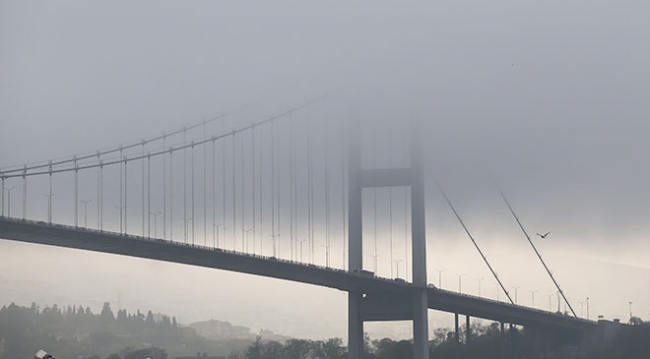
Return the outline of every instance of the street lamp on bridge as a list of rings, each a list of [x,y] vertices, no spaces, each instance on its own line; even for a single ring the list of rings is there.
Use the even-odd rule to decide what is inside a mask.
[[[441,284],[441,273],[445,270],[443,269],[436,269],[438,273],[438,288],[442,289]]]
[[[462,278],[465,274],[464,273],[458,274],[459,273],[455,274],[458,276],[458,291],[461,295],[462,293]]]
[[[156,211],[158,212],[149,212],[150,217],[152,214],[154,217],[154,238],[157,238],[157,217],[160,213],[161,215],[161,211]],[[150,235],[150,230],[149,232],[149,237]]]
[[[515,304],[518,304],[518,299],[517,301],[518,295],[518,290],[519,286],[514,286],[513,288],[515,292]]]
[[[396,271],[396,278],[399,278],[399,265],[403,260],[399,259],[401,260],[394,260]]]
[[[87,228],[87,204],[91,202],[92,202],[92,198],[91,200],[80,200],[80,201],[84,206],[84,227]]]
[[[552,294],[548,294],[547,297],[548,297],[549,311],[552,311],[552,297],[556,295],[556,293],[550,293]]]
[[[222,226],[224,226],[224,223],[218,223],[218,224],[213,222],[213,248],[218,248],[220,244],[220,232],[219,228]]]
[[[244,236],[242,238],[242,251],[248,253],[249,243],[249,236],[253,228],[243,229]],[[245,239],[245,244],[244,242]]]
[[[8,211],[7,217],[11,217],[10,207],[11,203],[11,191],[15,189],[15,187],[10,187],[12,188],[7,188],[3,189],[7,192],[8,198],[8,203],[7,207]]]
[[[633,315],[632,314],[632,306],[633,302],[631,301],[629,301],[629,316],[631,321]]]
[[[300,262],[303,262],[303,242],[307,241],[305,240],[307,239],[300,239],[302,240],[297,240],[298,244],[299,242],[300,258]]]
[[[478,284],[478,296],[481,297],[481,281],[485,279],[482,277],[480,278],[474,278],[477,280]]]
[[[535,300],[535,292],[536,294],[537,290],[529,290],[530,294],[531,292],[532,300],[532,307],[535,308],[535,303],[534,298]]]
[[[50,193],[48,194],[43,194],[43,196],[48,197],[48,224],[52,224],[52,198],[54,195],[54,193]],[[12,187],[11,189],[13,189]]]

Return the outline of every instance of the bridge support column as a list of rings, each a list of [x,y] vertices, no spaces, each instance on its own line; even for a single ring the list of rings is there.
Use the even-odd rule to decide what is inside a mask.
[[[417,359],[426,359],[429,357],[428,336],[428,301],[426,289],[414,293],[413,298],[413,328],[414,358]]]
[[[412,245],[412,262],[413,284],[421,289],[414,293],[413,318],[414,359],[429,359],[428,336],[428,306],[427,277],[426,246],[426,227],[424,182],[423,159],[421,144],[421,134],[415,120],[412,124],[411,159],[411,223]]]
[[[362,238],[363,234],[362,225],[362,188],[359,178],[359,174],[361,169],[360,162],[359,129],[357,122],[353,121],[350,131],[348,170],[348,260],[348,268],[350,272],[359,271],[363,269],[363,257]],[[362,359],[364,355],[364,351],[363,347],[364,341],[363,319],[361,313],[362,297],[362,293],[349,292],[348,320],[348,359]]]
[[[459,315],[458,313],[454,313],[455,324],[455,328],[454,337],[455,345],[458,346],[459,344]]]
[[[363,328],[363,320],[361,316],[361,307],[362,295],[355,293],[349,293],[348,320],[348,359],[359,359],[363,358],[364,331]]]
[[[501,356],[502,358],[506,358],[506,346],[505,335],[504,322],[500,322],[500,342]]]
[[[517,349],[516,338],[516,334],[514,326],[511,322],[509,325],[510,346],[509,344],[509,358],[515,358]]]
[[[468,315],[466,315],[466,347],[469,347],[471,343],[471,331],[470,320],[470,316]]]

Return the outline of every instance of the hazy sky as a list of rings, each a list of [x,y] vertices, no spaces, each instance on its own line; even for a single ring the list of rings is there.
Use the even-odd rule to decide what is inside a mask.
[[[232,121],[247,124],[327,92],[328,97],[303,115],[337,124],[356,117],[385,131],[413,118],[422,122],[428,157],[427,176],[437,177],[506,283],[519,288],[520,303],[532,304],[531,290],[537,290],[535,306],[546,309],[553,288],[489,180],[488,171],[496,176],[529,232],[553,231],[539,246],[579,313],[583,298],[590,297],[591,314],[627,319],[630,300],[635,314],[650,319],[650,163],[650,30],[648,1],[482,1],[306,3],[290,2],[112,2],[108,3],[3,1],[0,5],[0,166],[22,164],[110,147],[192,124],[230,110],[241,109]],[[184,322],[214,318],[294,336],[318,337],[346,335],[346,296],[342,292],[218,271],[0,241],[0,288],[0,302],[83,304],[98,308],[105,299],[126,309],[147,308],[178,316]],[[427,186],[427,218],[430,282],[437,283],[440,268],[444,288],[457,289],[457,274],[463,273],[463,291],[478,294],[478,278],[484,277],[481,295],[495,297],[496,289],[483,264],[434,186]],[[450,315],[431,312],[434,325],[450,325]],[[377,157],[385,158],[391,153],[378,146]]]

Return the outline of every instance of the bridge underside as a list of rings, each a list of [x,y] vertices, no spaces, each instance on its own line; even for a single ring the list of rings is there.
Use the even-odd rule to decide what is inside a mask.
[[[349,292],[365,293],[361,314],[365,321],[390,320],[412,320],[412,292],[422,289],[409,283],[356,274],[340,270],[265,257],[162,240],[123,235],[38,222],[11,219],[0,217],[0,238],[22,242],[93,251],[232,271],[333,288]],[[480,298],[428,287],[428,308],[442,311],[513,324],[581,332],[596,327],[595,322]]]

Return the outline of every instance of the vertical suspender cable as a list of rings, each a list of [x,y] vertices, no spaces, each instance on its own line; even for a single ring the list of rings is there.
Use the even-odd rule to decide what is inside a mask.
[[[232,239],[233,241],[233,250],[236,250],[236,184],[235,180],[236,172],[236,161],[235,154],[236,144],[235,140],[236,138],[236,134],[233,130],[232,141],[232,193],[233,215]]]
[[[195,179],[194,175],[195,171],[194,157],[195,153],[194,140],[191,143],[191,217],[191,221],[192,227],[191,225],[192,245],[196,244],[195,243]]]
[[[326,253],[326,267],[329,267],[330,257],[330,209],[329,186],[329,155],[328,132],[327,123],[325,120],[324,125],[324,136],[325,156],[324,160],[325,202],[325,209],[326,237],[326,243],[325,247]]]
[[[4,201],[5,183],[5,179],[4,175],[1,179],[2,184],[1,195],[2,208],[1,213],[4,218],[5,213],[4,211],[5,205]]]
[[[151,167],[150,160],[150,152],[148,152],[147,155],[147,217],[148,237],[151,238],[151,179],[150,172]],[[155,227],[154,230],[154,234],[156,230],[156,228]]]
[[[279,258],[281,249],[281,236],[282,232],[281,225],[281,208],[282,210],[281,203],[281,164],[282,164],[280,152],[281,147],[279,143],[278,154],[277,169],[276,174],[277,172],[277,178],[276,182],[277,186],[277,219],[278,223],[277,228],[277,252]]]
[[[204,246],[206,246],[207,236],[207,205],[206,201],[207,197],[207,162],[206,164],[207,156],[207,146],[204,142],[201,146],[203,147],[203,228]],[[203,125],[203,139],[206,140],[206,123],[204,120]]]
[[[161,157],[162,161],[163,169],[162,180],[163,178],[163,186],[162,190],[163,194],[163,239],[166,239],[166,231],[167,225],[166,227],[167,211],[167,203],[166,170],[166,159],[163,152]],[[167,148],[166,147],[166,137],[163,133],[163,149]]]
[[[343,134],[341,134],[341,194],[342,216],[342,236],[343,240],[342,261],[342,269],[345,270],[346,266],[347,233],[346,226],[346,210],[345,191],[346,187],[345,166],[345,143]]]
[[[120,234],[124,233],[123,232],[123,208],[124,210],[123,201],[123,164],[121,161],[119,164],[120,172],[120,176],[119,180],[120,184],[120,204],[119,208],[120,214]],[[120,158],[122,158],[122,151],[120,148]]]
[[[373,186],[373,205],[374,227],[374,271],[377,275],[378,265],[377,267],[378,255],[378,246],[377,239],[378,241],[377,230],[377,188]],[[377,142],[376,129],[377,128],[373,127],[372,136],[373,134],[373,164],[376,169],[377,167]]]
[[[74,206],[75,218],[74,223],[75,227],[78,227],[78,166],[76,158],[76,156],[73,156],[73,161],[75,170],[74,173]]]
[[[170,240],[173,241],[173,219],[174,215],[173,208],[174,201],[173,194],[173,173],[174,175],[173,166],[173,146],[170,146],[169,152],[170,176],[169,181],[170,185],[169,187],[170,209],[169,217],[170,223]]]
[[[273,252],[273,257],[277,257],[276,249],[277,250],[276,244],[275,221],[275,165],[274,142],[274,121],[271,121],[271,181],[271,196],[272,218],[272,243],[273,249],[272,254]]]
[[[23,220],[25,220],[27,215],[27,178],[26,174],[27,170],[26,169],[26,164],[23,169],[23,209],[22,214]]]
[[[148,222],[146,219],[149,215],[146,210],[145,205],[145,161],[144,157],[145,151],[145,139],[142,140],[141,157],[142,157],[141,162],[142,184],[141,198],[142,214],[142,236],[145,237],[145,223]]]
[[[125,155],[124,160],[124,233],[126,234],[128,230],[127,231],[128,218],[127,213],[128,209],[127,184],[127,159]]]
[[[52,225],[52,195],[53,197],[52,190],[52,165],[50,160],[49,171],[49,186],[48,207],[48,223]]]
[[[294,244],[294,186],[295,186],[293,173],[294,171],[294,155],[293,148],[294,150],[293,127],[293,117],[290,112],[289,127],[289,170],[290,206],[290,246],[291,254],[290,259],[293,261],[295,257],[294,256],[295,251]]]
[[[245,244],[247,245],[245,236],[246,232],[245,223],[245,194],[244,187],[245,179],[244,181],[245,175],[245,169],[244,162],[245,164],[244,149],[244,134],[242,133],[240,137],[240,156],[241,162],[240,167],[241,173],[240,183],[241,215],[241,225],[242,229],[241,233],[242,247],[242,252],[245,252]]]
[[[296,145],[294,142],[293,151],[293,185],[292,189],[293,193],[293,200],[294,228],[293,235],[294,233],[293,245],[294,243],[295,261],[298,257],[297,249],[298,250],[297,246],[298,226],[298,211],[297,188],[297,162]],[[291,122],[292,127],[294,121],[292,117]]]
[[[264,255],[263,254],[264,230],[263,229],[264,209],[263,204],[263,165],[262,167],[263,159],[263,155],[264,155],[262,147],[262,141],[260,144],[260,149],[259,172],[259,186],[260,208],[260,255]],[[261,135],[260,138],[261,140]]]
[[[222,196],[221,200],[222,208],[222,222],[224,229],[223,228],[224,238],[224,243],[225,245],[226,229],[226,161],[226,148],[225,139],[222,139],[222,146],[221,161],[222,169],[221,173],[222,191]],[[225,119],[222,123],[222,133],[225,129]]]
[[[313,236],[314,238],[313,209],[313,169],[312,148],[311,123],[311,118],[309,118],[307,124],[308,137],[307,160],[307,171],[308,179],[307,177],[308,205],[308,236],[309,240],[310,262],[312,265],[314,262],[314,243]]]
[[[100,231],[103,231],[103,161],[99,159],[98,176],[97,207],[98,227]]]
[[[404,213],[404,228],[405,250],[405,279],[408,280],[409,267],[408,246],[409,242],[408,233],[408,213],[409,205],[408,207],[409,191],[409,187],[404,187],[405,189],[404,204],[405,202]]]
[[[252,206],[253,204],[252,213],[252,230],[253,234],[252,253],[255,254],[256,252],[256,209],[255,172],[256,166],[255,168],[256,161],[255,142],[256,138],[255,133],[256,128],[254,125],[252,128],[252,145],[251,143],[252,149],[252,162],[251,171],[252,193]]]
[[[183,150],[183,217],[184,239],[184,243],[188,243],[187,216],[187,187],[186,183],[187,171],[187,149],[186,146]],[[184,127],[183,132],[183,143],[185,146],[186,140],[186,130]]]
[[[377,235],[377,193],[376,188],[373,188],[373,205],[374,227],[374,256],[373,254],[374,260],[374,273],[377,275],[378,266],[377,265],[378,256]]]
[[[212,218],[213,234],[213,248],[219,247],[216,241],[217,236],[215,231],[218,231],[218,227],[216,225],[216,143],[214,135],[212,137],[212,210],[213,214]]]
[[[390,248],[391,274],[391,278],[393,278],[394,277],[393,272],[394,271],[393,264],[394,263],[393,256],[393,215],[392,200],[393,194],[392,187],[389,187],[389,242]]]

